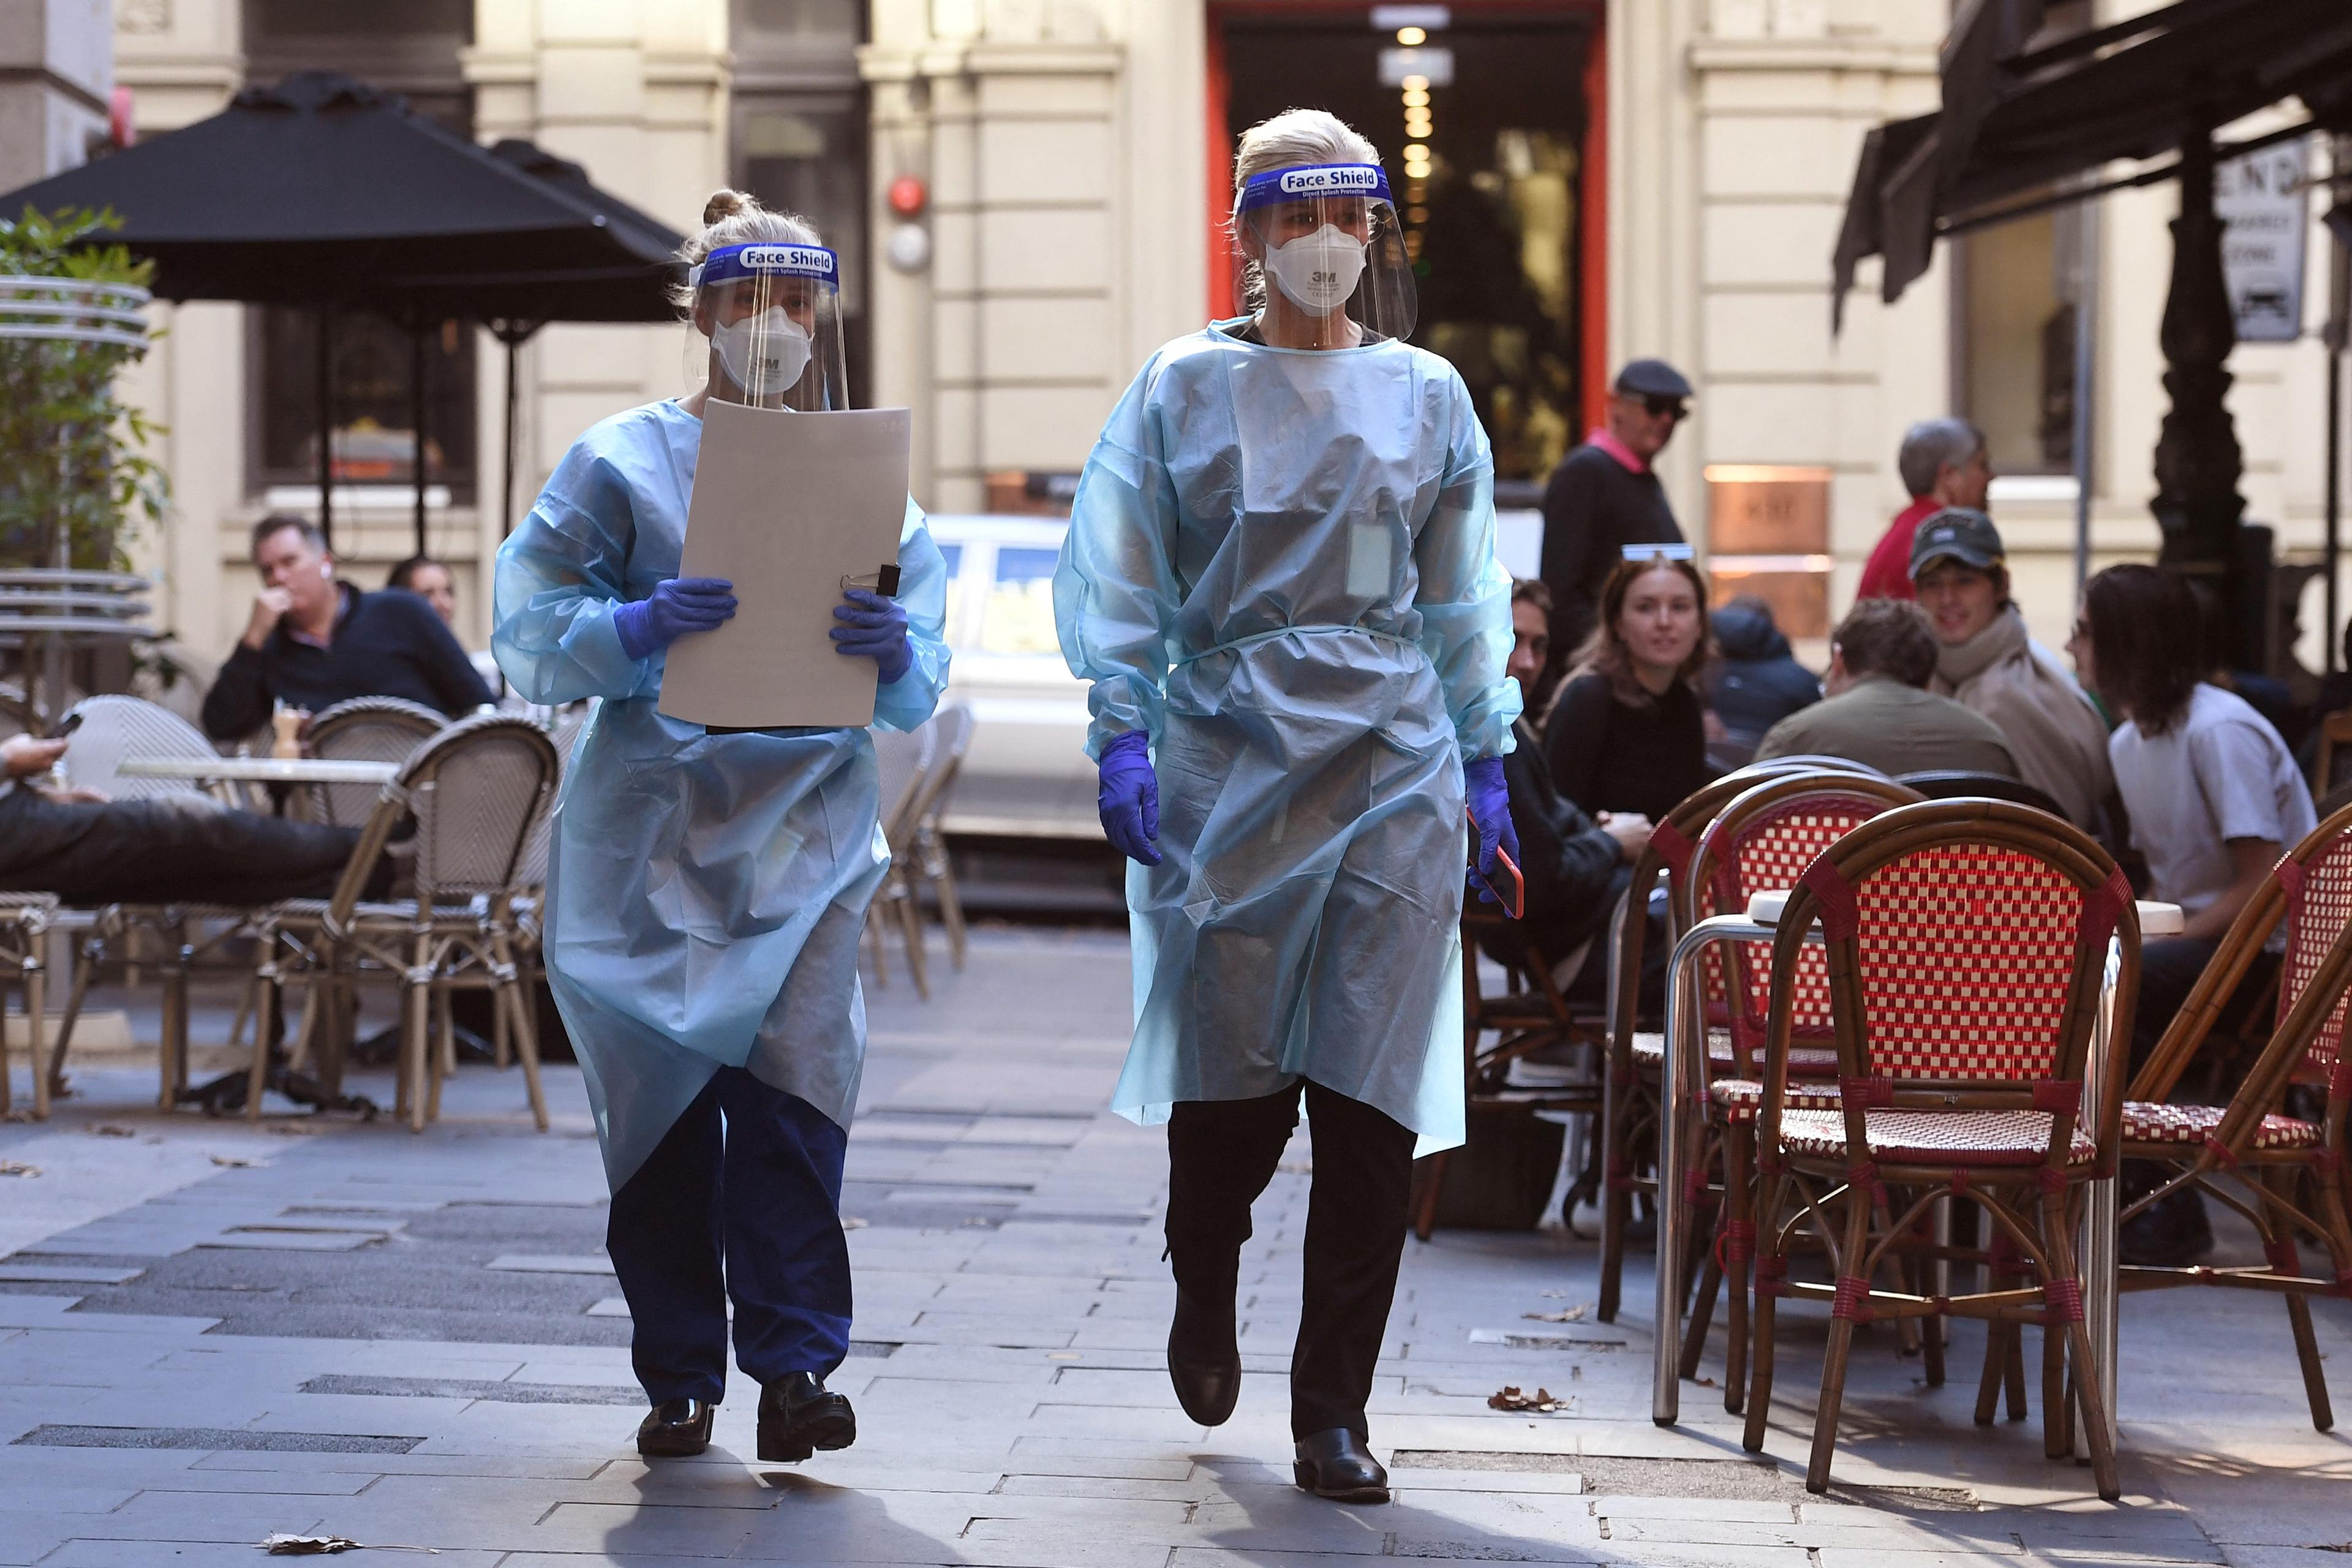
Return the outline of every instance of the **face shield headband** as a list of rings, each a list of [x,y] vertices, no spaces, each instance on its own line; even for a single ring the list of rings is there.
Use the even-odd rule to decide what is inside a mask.
[[[726,246],[712,251],[688,274],[709,323],[710,346],[725,384],[714,376],[713,395],[730,400],[812,410],[844,405],[839,382],[840,338],[837,317],[838,260],[835,252],[818,245],[760,241]]]
[[[1240,257],[1244,293],[1255,300],[1255,283],[1263,280],[1268,302],[1280,301],[1306,323],[1314,346],[1339,346],[1350,339],[1349,320],[1380,337],[1409,336],[1416,312],[1413,282],[1385,172],[1377,163],[1295,166],[1265,171],[1246,181],[1235,204],[1236,226],[1256,242],[1257,255]]]

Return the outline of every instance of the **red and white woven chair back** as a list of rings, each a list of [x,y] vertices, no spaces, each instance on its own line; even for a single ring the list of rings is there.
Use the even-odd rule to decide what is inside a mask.
[[[1854,827],[1890,808],[1887,801],[1832,787],[1799,794],[1706,839],[1711,859],[1709,886],[1701,894],[1703,916],[1744,912],[1754,894],[1792,889],[1819,855]],[[1740,942],[1732,956],[1737,984],[1729,1026],[1748,1050],[1761,1052],[1770,1005],[1771,943]],[[1801,1039],[1828,1039],[1833,1032],[1827,961],[1820,948],[1808,948],[1800,960],[1792,988],[1792,1037]]]
[[[2274,873],[2285,896],[2285,952],[2280,973],[2278,1018],[2281,1024],[2312,982],[2327,952],[2352,921],[2352,832],[2339,832],[2311,853],[2282,859]],[[2348,1001],[2352,1003],[2352,991],[2338,1001],[2312,1039],[2297,1078],[2308,1081],[2326,1081],[2342,1055]]]
[[[1997,844],[1945,842],[1906,854],[1864,876],[1851,889],[1869,1076],[1889,1079],[2028,1084],[2057,1075],[2063,1065],[2067,1008],[2087,921],[2101,950],[2130,890],[2119,877],[2088,896],[2063,869],[2030,853]],[[1805,877],[1830,906],[1835,901],[1819,865]],[[1825,910],[1824,926],[1836,940],[1836,923]]]

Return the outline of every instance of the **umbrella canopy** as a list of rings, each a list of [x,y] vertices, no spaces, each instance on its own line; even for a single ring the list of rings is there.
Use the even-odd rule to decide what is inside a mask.
[[[288,304],[363,303],[390,279],[645,268],[644,215],[623,226],[555,182],[487,152],[409,109],[404,100],[338,73],[305,71],[240,93],[221,114],[0,197],[0,212],[111,209],[124,220],[112,237],[159,264],[156,292],[163,298]]]
[[[667,290],[683,275],[673,258],[684,240],[678,233],[593,184],[582,165],[555,156],[528,141],[507,138],[488,148],[488,154],[600,220],[604,237],[627,258],[583,258],[576,264],[502,273],[472,266],[452,273],[415,272],[384,278],[382,307],[394,315],[436,320],[457,316],[509,323],[524,335],[545,322],[654,322],[677,319]]]
[[[2189,122],[2205,131],[2297,96],[2322,120],[2334,121],[2352,83],[2352,9],[2341,0],[2188,0],[2026,52],[2043,20],[2044,0],[1977,0],[1957,23],[1941,61],[1944,107],[1939,112],[1881,126],[1866,138],[1834,260],[1836,297],[1840,306],[1863,257],[1884,256],[1883,296],[1890,304],[1927,268],[1937,235],[2006,201],[2036,194],[2118,159],[2148,159],[2179,150]]]

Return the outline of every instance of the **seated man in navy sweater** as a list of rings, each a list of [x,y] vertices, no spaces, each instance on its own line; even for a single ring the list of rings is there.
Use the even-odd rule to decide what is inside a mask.
[[[313,713],[346,699],[371,696],[405,698],[457,719],[495,699],[445,623],[423,597],[402,589],[366,593],[335,577],[333,559],[316,526],[297,516],[273,513],[253,528],[252,558],[263,582],[245,637],[222,668],[203,706],[203,726],[215,741],[251,735],[267,725],[276,700]]]

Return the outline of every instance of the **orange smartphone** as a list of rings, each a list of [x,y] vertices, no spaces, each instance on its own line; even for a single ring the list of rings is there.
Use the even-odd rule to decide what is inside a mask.
[[[1470,872],[1500,904],[1508,918],[1516,920],[1524,918],[1524,879],[1520,869],[1507,852],[1497,846],[1497,859],[1507,887],[1507,892],[1480,873],[1474,864]],[[1475,835],[1476,824],[1474,814],[1469,819]]]

